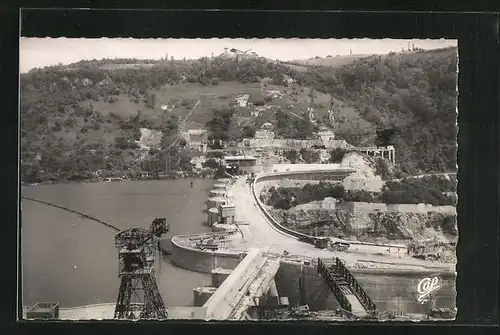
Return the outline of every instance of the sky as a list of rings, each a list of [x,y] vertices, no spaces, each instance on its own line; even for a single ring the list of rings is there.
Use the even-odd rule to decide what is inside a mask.
[[[159,59],[167,55],[176,59],[196,59],[206,56],[217,55],[223,52],[225,47],[238,49],[244,51],[250,49],[260,55],[272,59],[277,59],[283,61],[340,55],[359,54],[386,54],[392,51],[399,52],[404,48],[408,48],[408,43],[422,49],[433,49],[453,46],[457,46],[457,40],[429,40],[361,39],[145,39],[103,38],[95,39],[61,38],[30,38],[20,37],[20,72],[25,73],[33,68],[54,65],[61,63],[65,65],[83,60],[111,58]]]

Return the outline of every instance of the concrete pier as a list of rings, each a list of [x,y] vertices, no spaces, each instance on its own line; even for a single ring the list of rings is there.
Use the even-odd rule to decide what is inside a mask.
[[[207,224],[210,226],[212,226],[220,221],[219,218],[219,212],[218,208],[214,207],[213,207],[209,209],[208,208],[207,219]]]
[[[220,197],[224,197],[228,194],[227,193],[225,190],[221,189],[213,189],[215,190],[211,190],[209,194],[211,197],[222,196]]]
[[[227,183],[231,182],[231,178],[221,178],[217,179],[217,182],[220,183],[229,184]]]
[[[207,211],[211,208],[218,208],[219,205],[222,205],[227,203],[228,201],[225,197],[219,196],[215,196],[217,197],[210,197],[207,201]]]

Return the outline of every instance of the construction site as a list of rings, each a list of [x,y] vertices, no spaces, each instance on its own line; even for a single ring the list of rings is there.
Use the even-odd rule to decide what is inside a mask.
[[[357,170],[332,164],[313,169],[299,168],[294,171],[288,167],[282,172],[270,172],[218,179],[207,201],[207,224],[212,227],[213,233],[196,234],[164,237],[170,228],[165,219],[159,218],[154,220],[149,230],[134,228],[121,231],[115,237],[120,266],[117,284],[120,288],[116,303],[67,309],[59,308],[58,303],[40,303],[24,311],[26,318],[157,320],[183,319],[224,320],[323,320],[327,321],[356,320],[432,320],[454,319],[455,273],[454,264],[410,256],[406,245],[372,243],[348,240],[333,236],[315,237],[286,228],[271,215],[259,197],[267,181],[286,177],[301,180],[327,179],[340,182]],[[155,258],[167,253],[176,266],[192,271],[211,274],[211,284],[193,287],[193,302],[191,306],[164,306],[154,274]],[[418,297],[422,278],[437,278],[435,291],[420,302]]]

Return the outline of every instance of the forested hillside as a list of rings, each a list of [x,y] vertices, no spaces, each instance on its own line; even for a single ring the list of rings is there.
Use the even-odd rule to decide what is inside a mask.
[[[450,170],[455,168],[456,151],[456,48],[430,52],[422,52],[363,58],[339,68],[309,67],[307,71],[297,71],[286,65],[263,59],[205,58],[193,61],[158,61],[122,60],[86,61],[75,64],[36,69],[20,76],[21,108],[22,179],[31,182],[47,179],[58,179],[85,175],[96,169],[119,170],[144,169],[152,165],[138,156],[136,140],[140,126],[160,131],[164,134],[160,149],[167,147],[175,139],[179,114],[156,115],[159,107],[155,97],[166,85],[170,87],[170,99],[177,100],[173,90],[181,85],[201,85],[205,92],[216,91],[223,83],[233,82],[256,89],[256,84],[266,77],[270,85],[284,85],[284,75],[294,78],[298,87],[289,88],[288,94],[293,97],[312,88],[320,93],[330,94],[350,112],[337,116],[337,137],[342,137],[355,145],[376,144],[381,145],[394,144],[403,170],[410,173],[421,171]],[[255,126],[265,121],[279,123],[287,111],[284,107],[275,111],[277,116],[261,122],[245,122],[243,134],[253,134]],[[192,109],[195,101],[178,98],[181,111]],[[228,99],[218,93],[213,99],[228,108]],[[179,165],[190,159],[178,147]],[[162,161],[163,157],[153,150],[149,156],[151,160]],[[286,134],[295,134],[299,137],[307,136],[299,131],[287,130]],[[292,125],[303,127],[304,123],[294,120]],[[208,123],[212,115],[211,110],[206,119],[200,118]],[[317,106],[326,110],[329,106]]]
[[[457,110],[457,48],[401,54],[391,54],[387,56],[372,56],[358,60],[333,72],[321,67],[317,67],[307,73],[305,81],[314,84],[318,90],[333,92],[334,96],[355,108],[364,119],[375,127],[367,131],[354,123],[350,124],[351,143],[356,145],[365,144],[364,140],[372,138],[377,129],[394,130],[386,133],[391,136],[380,136],[377,145],[392,144],[396,146],[397,158],[405,172],[414,173],[421,171],[443,171],[456,169],[456,142],[457,130],[456,126]]]

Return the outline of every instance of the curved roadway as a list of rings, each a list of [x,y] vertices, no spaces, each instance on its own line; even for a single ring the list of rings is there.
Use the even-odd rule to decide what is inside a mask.
[[[282,254],[286,250],[292,255],[299,256],[329,258],[334,257],[334,252],[316,248],[311,244],[300,242],[294,237],[286,234],[275,228],[260,209],[250,187],[245,181],[245,177],[240,177],[232,186],[236,211],[236,220],[245,222],[249,224],[239,226],[244,236],[244,240],[232,242],[237,249],[247,249],[254,246],[264,251]],[[450,268],[450,264],[442,264],[419,260],[402,253],[398,254],[395,249],[389,250],[385,247],[366,245],[352,245],[349,252],[335,252],[335,256],[345,260],[348,266],[366,268],[388,268],[392,267],[422,270],[428,268]],[[258,197],[262,188],[257,186],[260,182],[257,182],[255,192]]]

